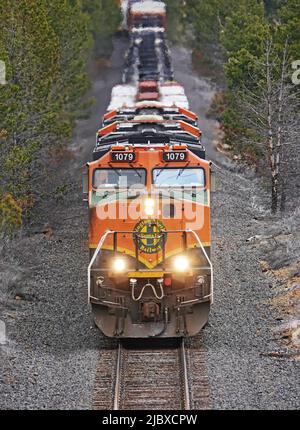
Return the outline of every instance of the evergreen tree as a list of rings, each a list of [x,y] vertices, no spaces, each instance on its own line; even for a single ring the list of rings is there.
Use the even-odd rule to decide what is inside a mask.
[[[278,12],[280,20],[279,34],[280,38],[280,42],[281,46],[283,45],[285,40],[288,39],[289,43],[289,47],[292,61],[300,60],[300,0],[289,0],[282,5]]]
[[[64,142],[71,133],[74,121],[83,106],[83,97],[89,85],[89,81],[86,71],[86,66],[91,55],[94,37],[102,47],[110,41],[113,33],[117,30],[120,20],[120,10],[118,1],[100,0],[24,0],[1,0],[0,5],[1,26],[0,31],[0,61],[5,63],[7,85],[0,84],[0,229],[7,228],[11,230],[13,225],[20,226],[22,214],[34,204],[34,194],[32,185],[38,174],[45,155],[45,149]],[[105,52],[110,56],[111,48]]]
[[[30,190],[31,168],[37,149],[41,147],[50,131],[53,115],[57,110],[51,92],[53,84],[58,76],[58,39],[47,20],[47,10],[43,0],[20,0],[13,2],[2,0],[0,7],[0,15],[2,19],[2,25],[0,29],[0,57],[5,60],[7,72],[7,85],[1,86],[0,109],[1,146],[0,165],[0,194],[10,193],[22,207],[30,204],[32,200]]]
[[[165,1],[167,8],[167,23],[168,39],[176,43],[182,41],[183,37],[185,33],[185,25],[187,21],[187,12],[188,8],[187,7],[186,0],[167,0]]]
[[[88,13],[91,18],[90,23],[90,27],[95,43],[95,52],[96,56],[103,56],[108,58],[111,56],[112,48],[112,36],[117,30],[122,20],[122,16],[119,2],[115,0],[87,0],[83,2],[83,10]]]
[[[272,187],[272,211],[277,212],[280,189],[282,195],[281,206],[284,206],[287,184],[292,184],[295,174],[289,175],[288,171],[296,172],[288,166],[300,165],[299,152],[295,151],[296,131],[299,126],[299,104],[296,85],[291,86],[292,61],[300,59],[300,4],[298,0],[242,0],[238,2],[229,0],[204,0],[200,1],[192,0],[188,3],[190,18],[195,32],[196,50],[206,45],[210,48],[206,51],[216,56],[218,45],[223,51],[223,66],[227,87],[225,95],[225,108],[221,119],[226,143],[231,145],[236,152],[241,153],[248,159],[266,165]]]
[[[45,0],[48,12],[48,20],[58,39],[58,62],[59,74],[53,86],[52,91],[60,111],[59,119],[57,117],[56,130],[59,136],[69,135],[72,129],[73,123],[74,113],[79,112],[82,106],[82,98],[89,86],[89,80],[86,71],[86,65],[90,55],[91,49],[93,44],[92,37],[89,32],[89,24],[90,20],[88,15],[82,11],[82,6],[80,2],[76,2],[72,5],[70,1],[66,0]]]

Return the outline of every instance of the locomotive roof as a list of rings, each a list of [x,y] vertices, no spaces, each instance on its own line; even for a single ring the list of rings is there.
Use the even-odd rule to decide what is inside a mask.
[[[151,15],[160,14],[165,14],[166,12],[166,6],[164,2],[158,1],[157,1],[146,0],[139,3],[136,3],[131,6],[131,13],[134,14],[142,14],[140,15],[147,14],[153,14]]]

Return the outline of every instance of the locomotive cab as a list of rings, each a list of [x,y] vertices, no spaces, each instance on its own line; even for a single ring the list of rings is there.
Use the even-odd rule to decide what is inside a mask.
[[[96,324],[106,336],[130,338],[157,337],[179,337],[196,335],[206,323],[213,298],[212,266],[210,260],[210,164],[187,149],[186,145],[171,145],[115,145],[101,158],[88,164],[87,181],[90,219],[89,232],[90,262],[88,272],[88,297],[91,304]]]

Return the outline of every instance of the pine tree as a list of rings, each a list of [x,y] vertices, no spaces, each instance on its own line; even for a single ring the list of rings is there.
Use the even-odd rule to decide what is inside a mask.
[[[3,80],[1,75],[0,89],[0,228],[16,226],[20,226],[20,217],[34,202],[34,193],[37,189],[38,180],[46,149],[66,141],[71,134],[74,120],[83,107],[84,95],[89,85],[86,67],[92,52],[93,37],[98,40],[98,45],[104,47],[111,39],[113,33],[117,30],[120,20],[120,9],[117,1],[101,0],[25,0],[1,0],[0,5],[1,26],[0,31],[0,61],[5,64],[7,84],[3,86]],[[110,56],[112,50],[108,50],[106,55]]]
[[[290,52],[292,61],[300,60],[300,4],[299,0],[290,0],[284,3],[282,7],[279,9],[278,13],[280,21],[280,29],[279,27],[280,34],[280,38],[281,46],[284,42],[287,38],[289,40]]]
[[[90,23],[90,30],[95,41],[95,52],[96,56],[101,57],[101,56],[110,58],[112,51],[112,36],[117,30],[122,20],[120,5],[118,1],[114,0],[87,0],[83,2],[83,10],[88,13],[91,18]]]
[[[7,76],[7,85],[1,87],[0,107],[1,129],[0,189],[2,194],[8,192],[23,205],[29,204],[32,200],[30,191],[31,167],[37,151],[42,145],[51,131],[51,121],[55,107],[51,93],[51,89],[58,74],[58,40],[47,20],[47,11],[43,0],[20,0],[13,2],[2,0],[0,7],[0,14],[2,21],[2,25],[0,29],[0,57],[6,62]]]
[[[264,171],[269,173],[272,195],[272,211],[277,212],[281,192],[281,208],[285,206],[286,196],[295,194],[296,184],[295,185],[296,171],[300,171],[300,157],[295,145],[299,120],[299,87],[291,85],[293,71],[291,67],[292,61],[300,60],[300,2],[296,0],[283,1],[277,0],[242,0],[238,2],[229,0],[204,0],[200,1],[192,0],[187,3],[191,22],[195,32],[196,47],[202,49],[207,44],[206,51],[215,58],[219,47],[223,52],[223,62],[227,88],[225,95],[225,109],[221,118],[227,144],[231,145],[236,152],[241,153],[249,160],[254,161],[264,166]]]
[[[58,137],[68,136],[71,132],[73,124],[73,119],[82,107],[82,99],[86,91],[89,87],[89,80],[86,71],[86,65],[89,59],[93,43],[91,34],[89,32],[89,16],[83,12],[81,3],[77,1],[73,5],[67,0],[45,0],[48,14],[48,21],[56,35],[58,42],[58,76],[52,88],[52,94],[55,99],[60,113],[55,126]]]
[[[188,18],[187,14],[188,10],[186,0],[167,0],[165,1],[167,8],[167,21],[168,39],[174,42],[181,42],[185,34],[185,26]]]
[[[239,10],[226,18],[225,27],[221,37],[228,59],[225,68],[230,95],[228,99],[230,103],[227,108],[232,114],[228,117],[225,112],[225,127],[229,130],[237,125],[236,134],[236,140],[246,143],[246,150],[256,151],[260,150],[262,156],[261,163],[265,163],[268,167],[271,189],[271,212],[276,213],[279,207],[280,193],[284,192],[285,184],[290,182],[288,175],[287,163],[283,164],[294,147],[294,139],[299,122],[296,113],[299,109],[295,92],[291,84],[291,74],[289,68],[292,57],[299,48],[298,36],[289,36],[288,32],[295,26],[297,18],[286,5],[282,10],[282,16],[286,17],[284,24],[270,22],[267,18],[262,3],[247,8],[240,6]],[[232,112],[236,115],[235,122],[229,122],[233,119]],[[295,157],[291,164],[298,163]]]

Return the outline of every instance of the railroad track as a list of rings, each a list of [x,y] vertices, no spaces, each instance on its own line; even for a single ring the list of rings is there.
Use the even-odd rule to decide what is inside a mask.
[[[205,353],[200,339],[187,341],[181,340],[175,345],[164,347],[152,343],[137,347],[120,343],[109,349],[101,351],[97,368],[93,402],[93,408],[97,410],[176,410],[209,409],[211,405],[208,380],[205,363]]]

